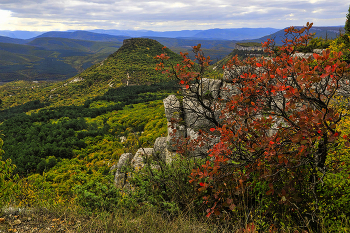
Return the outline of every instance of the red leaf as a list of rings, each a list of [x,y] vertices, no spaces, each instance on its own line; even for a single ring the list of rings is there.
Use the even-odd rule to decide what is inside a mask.
[[[202,182],[198,184],[201,186],[203,186],[206,185]]]
[[[186,87],[187,90],[189,87],[189,85],[184,86]]]
[[[266,194],[266,195],[270,195],[274,193],[274,191],[275,190],[271,189],[267,191]]]
[[[257,68],[258,67],[262,67],[262,64],[258,63],[256,63]]]
[[[181,84],[183,85],[185,83],[184,80],[181,80],[180,83]]]
[[[213,132],[217,129],[214,128],[210,128],[210,131]]]

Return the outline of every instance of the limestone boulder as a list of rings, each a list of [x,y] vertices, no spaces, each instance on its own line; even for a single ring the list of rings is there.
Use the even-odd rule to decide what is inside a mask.
[[[155,156],[156,157],[164,161],[166,160],[167,141],[167,137],[158,137],[155,142],[153,147]]]
[[[201,104],[197,99],[189,97],[184,97],[183,102],[184,116],[185,124],[187,128],[191,128],[196,131],[200,129],[204,130],[208,130],[216,125],[209,119],[211,118],[216,117],[211,115],[211,111],[209,111],[204,107]],[[210,109],[214,108],[213,103],[215,102],[207,100],[203,100],[203,104],[209,108]]]
[[[219,96],[220,88],[222,84],[222,80],[214,79],[203,78],[199,86],[197,84],[196,88],[198,88],[198,91],[199,95],[204,97],[205,100],[205,98],[210,99],[217,99]]]
[[[126,183],[127,174],[124,172],[122,172],[122,168],[128,164],[129,164],[133,157],[133,154],[131,153],[125,153],[121,155],[119,160],[117,164],[114,169],[116,170],[114,182],[117,188],[123,188]]]
[[[181,118],[182,114],[182,110],[180,101],[179,101],[175,95],[170,95],[165,99],[163,100],[165,112],[165,116],[166,116],[168,122],[169,122],[173,119],[179,120]]]
[[[296,53],[291,56],[296,57],[303,59],[303,58],[306,59],[310,58],[310,56],[313,60],[314,59],[313,54],[314,53]]]
[[[136,171],[139,170],[143,168],[145,164],[144,165],[144,160],[146,160],[153,157],[154,148],[140,148],[135,154],[135,155],[131,161],[131,165]]]

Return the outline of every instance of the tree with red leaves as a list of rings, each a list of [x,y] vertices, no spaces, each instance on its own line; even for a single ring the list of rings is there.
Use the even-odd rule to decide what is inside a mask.
[[[221,215],[222,211],[233,211],[241,206],[243,196],[251,196],[250,201],[245,207],[255,212],[259,200],[268,200],[273,208],[281,208],[307,216],[313,221],[316,216],[320,195],[319,188],[328,169],[326,162],[331,152],[337,150],[339,138],[349,138],[336,128],[345,115],[334,106],[334,97],[348,96],[349,92],[347,88],[350,68],[341,58],[342,54],[325,50],[320,54],[315,53],[309,57],[296,56],[296,49],[307,45],[312,36],[309,31],[312,23],[300,29],[292,27],[284,30],[286,38],[283,45],[277,48],[273,47],[273,39],[262,44],[268,57],[251,57],[241,61],[235,56],[223,67],[230,75],[230,88],[221,87],[221,92],[230,93],[224,98],[220,95],[209,104],[203,100],[203,93],[199,88],[211,59],[204,56],[199,45],[192,47],[196,57],[194,61],[188,58],[187,54],[182,54],[183,62],[174,66],[170,74],[177,78],[184,90],[183,94],[196,98],[203,108],[207,110],[205,117],[215,125],[209,130],[199,132],[200,137],[194,140],[198,145],[205,139],[220,138],[218,142],[208,151],[209,159],[199,169],[192,171],[190,182],[197,182],[199,192],[205,192],[204,202],[208,204],[207,217],[212,214]],[[272,213],[267,206],[262,212],[267,215]],[[221,111],[221,118],[214,117],[219,107]],[[158,58],[165,62],[164,55]],[[231,92],[234,87],[237,91]]]

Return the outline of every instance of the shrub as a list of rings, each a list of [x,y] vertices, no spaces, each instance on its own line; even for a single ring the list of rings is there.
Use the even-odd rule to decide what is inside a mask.
[[[307,23],[306,27],[299,29],[292,27],[285,29],[286,38],[282,46],[275,50],[273,41],[269,40],[262,45],[270,57],[250,58],[241,61],[235,56],[224,67],[236,73],[230,81],[238,91],[232,94],[226,99],[214,99],[218,104],[208,104],[201,92],[202,79],[205,75],[211,59],[204,56],[199,45],[192,47],[197,59],[193,61],[183,54],[183,63],[173,67],[172,73],[186,91],[182,92],[189,98],[195,98],[202,108],[209,112],[202,115],[215,126],[190,143],[189,146],[203,144],[217,136],[219,140],[208,153],[212,159],[206,161],[201,167],[191,173],[191,181],[198,185],[198,190],[207,194],[203,197],[208,206],[208,218],[212,213],[220,217],[225,213],[235,213],[237,209],[251,213],[269,224],[286,227],[288,223],[298,222],[317,231],[320,223],[320,191],[325,176],[330,171],[327,162],[331,154],[338,158],[338,153],[340,136],[346,139],[345,146],[349,146],[348,136],[342,129],[337,128],[344,115],[331,104],[337,95],[348,95],[347,84],[350,70],[350,66],[342,60],[342,52],[324,51],[322,55],[313,54],[313,57],[306,58],[295,56],[296,48],[305,47],[312,37],[309,31],[313,24]],[[164,63],[168,58],[165,53],[156,58],[163,60],[156,69],[162,69]],[[223,106],[220,119],[215,118],[218,105]],[[250,214],[245,214],[246,222],[251,220]],[[248,201],[246,206],[242,206],[243,197]]]

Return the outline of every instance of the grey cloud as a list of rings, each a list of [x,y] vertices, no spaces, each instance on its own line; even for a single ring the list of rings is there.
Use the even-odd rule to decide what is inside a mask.
[[[290,26],[290,23],[305,24],[307,20],[314,19],[326,20],[328,19],[339,18],[339,24],[343,24],[340,19],[344,19],[349,5],[348,1],[342,0],[336,2],[326,1],[297,1],[267,1],[253,0],[239,1],[232,3],[226,0],[194,0],[190,1],[186,0],[169,0],[159,1],[137,0],[31,0],[0,0],[0,9],[12,11],[14,17],[36,19],[47,24],[52,21],[61,22],[65,24],[79,24],[83,26],[100,27],[106,28],[120,25],[131,26],[129,25],[148,27],[154,27],[154,23],[169,22],[169,26],[174,25],[178,22],[178,27],[187,26],[182,23],[197,25],[203,23],[210,25],[230,25],[227,23],[234,23],[241,25],[246,24],[251,27],[263,27],[281,25],[280,27]],[[266,25],[269,21],[271,25]]]

